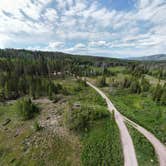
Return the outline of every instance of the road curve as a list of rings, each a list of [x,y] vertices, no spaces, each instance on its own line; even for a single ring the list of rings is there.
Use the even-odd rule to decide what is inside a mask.
[[[123,119],[123,124],[125,120],[126,121],[141,133],[149,140],[154,148],[156,153],[157,154],[160,165],[161,166],[166,166],[166,148],[153,134],[141,126],[132,121],[118,112],[112,103],[106,95],[99,89],[90,83],[88,81],[87,84],[96,90],[106,101],[108,105],[110,111],[115,110],[115,116],[117,116],[117,115]],[[124,146],[123,148],[125,148]],[[123,142],[122,143],[123,145]],[[125,158],[125,155],[124,156]]]
[[[152,146],[153,146],[158,157],[159,163],[160,161],[160,166],[166,166],[166,148],[153,134],[144,128],[134,122],[123,116],[126,121],[141,133],[149,140],[150,143],[151,141]]]
[[[86,83],[93,88],[106,100],[108,107],[108,108],[111,113],[114,111],[115,120],[119,128],[121,141],[123,150],[124,160],[124,166],[138,166],[138,164],[134,147],[131,137],[126,126],[124,122],[123,116],[119,113],[109,99],[102,91],[93,85],[89,82]]]

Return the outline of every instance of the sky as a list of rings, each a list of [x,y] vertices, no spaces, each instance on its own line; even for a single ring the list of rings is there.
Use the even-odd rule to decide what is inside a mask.
[[[166,0],[0,0],[0,48],[14,48],[19,49],[21,48],[33,50],[58,51],[75,54],[90,55],[123,58],[127,57],[146,56],[156,54],[165,53],[166,47]]]

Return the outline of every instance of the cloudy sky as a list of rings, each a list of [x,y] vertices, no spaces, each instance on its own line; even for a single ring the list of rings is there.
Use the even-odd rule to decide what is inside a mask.
[[[38,50],[61,51],[69,53],[116,57],[124,57],[150,55],[152,54],[165,53],[166,47],[166,0],[0,0],[0,48],[22,48]]]

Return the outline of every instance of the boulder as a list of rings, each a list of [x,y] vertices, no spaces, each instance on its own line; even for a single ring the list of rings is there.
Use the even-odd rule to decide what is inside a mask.
[[[11,122],[11,119],[7,118],[2,124],[2,126],[5,126]]]

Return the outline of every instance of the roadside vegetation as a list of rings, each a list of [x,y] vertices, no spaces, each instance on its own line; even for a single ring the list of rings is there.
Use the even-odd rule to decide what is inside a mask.
[[[98,121],[96,121],[91,128],[83,137],[83,146],[82,159],[83,165],[87,166],[106,165],[118,166],[123,165],[123,157],[120,139],[119,138],[119,129],[118,129],[114,120],[113,117]]]
[[[20,118],[24,120],[28,120],[32,118],[35,114],[39,112],[39,111],[38,107],[34,104],[32,102],[30,98],[23,98],[19,100],[18,100],[16,104],[16,108],[18,115],[19,117],[20,115]]]
[[[151,84],[149,80],[144,76],[144,71],[142,71],[142,69],[135,67],[136,68],[128,69],[126,67],[126,71],[124,72],[123,76],[119,77],[119,74],[115,75],[116,76],[109,77],[107,76],[105,80],[107,85],[101,87],[106,93],[114,103],[118,110],[135,122],[141,125],[152,132],[155,135],[164,143],[166,144],[166,107],[165,103],[166,99],[166,84],[160,83],[160,78],[156,84]],[[96,84],[97,86],[99,81],[100,83],[100,79],[92,79],[96,80]]]
[[[130,133],[133,140],[133,142],[134,144],[137,157],[138,163],[141,166],[159,166],[159,164],[157,160],[157,155],[156,157],[155,151],[153,147],[149,141],[148,143],[148,140],[141,134],[135,129],[129,125],[128,124],[128,128]]]
[[[106,102],[96,91],[82,83],[78,82],[75,87],[78,87],[73,90],[77,92],[77,95],[74,95],[70,101],[70,105],[68,106],[64,115],[65,122],[68,128],[73,131],[80,135],[82,144],[82,150],[81,154],[82,164],[86,166],[105,165],[112,165],[116,166],[123,165],[123,158],[121,145],[119,133],[119,130],[116,125],[113,115],[110,116],[110,114],[107,109]]]
[[[16,165],[29,166],[48,165],[73,165],[77,166],[81,164],[80,157],[80,143],[78,140],[77,136],[64,132],[65,130],[58,124],[52,127],[53,123],[50,119],[50,124],[47,119],[56,114],[55,118],[63,113],[61,110],[64,110],[65,104],[61,104],[60,102],[54,103],[48,99],[44,102],[45,99],[40,99],[42,103],[38,103],[37,104],[38,100],[32,100],[27,97],[7,103],[0,104],[0,154],[0,165],[7,165],[11,166]],[[62,132],[56,132],[60,130]],[[46,101],[48,100],[48,104]],[[40,108],[40,112],[38,111]]]

